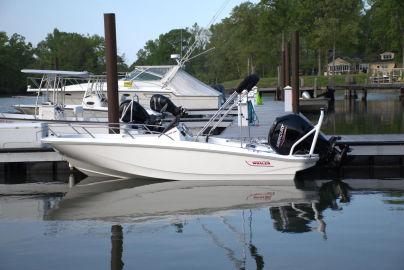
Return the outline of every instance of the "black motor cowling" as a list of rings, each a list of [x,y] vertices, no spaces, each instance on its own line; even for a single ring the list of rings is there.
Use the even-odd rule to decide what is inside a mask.
[[[132,100],[125,100],[120,104],[119,109],[120,118],[122,122],[129,123],[138,124],[155,125],[157,120],[155,116],[153,115],[149,115],[147,111],[137,102]]]
[[[215,85],[211,85],[211,87],[219,92],[220,92],[220,96],[221,102],[219,103],[224,104],[226,100],[225,92],[225,89],[223,85],[219,84],[213,84]]]
[[[269,132],[268,138],[268,142],[273,149],[279,154],[284,155],[288,155],[294,143],[306,134],[313,129],[313,125],[305,118],[297,114],[289,114],[276,118],[274,123]],[[323,164],[328,164],[332,166],[336,166],[340,164],[343,158],[345,157],[348,150],[348,146],[340,146],[340,150],[336,148],[335,143],[338,138],[332,136],[329,140],[320,132],[315,148],[313,152],[318,154],[320,158],[319,162]],[[294,148],[294,154],[307,154],[309,153],[314,135],[314,132]]]
[[[251,91],[254,86],[256,86],[259,81],[260,80],[258,76],[254,74],[251,74],[249,75],[243,79],[236,88],[235,91],[240,94],[243,90]]]
[[[164,112],[168,112],[175,116],[178,116],[184,113],[184,109],[182,107],[178,107],[168,98],[160,94],[156,94],[151,97],[150,102],[150,108],[155,111],[158,112],[162,113]]]

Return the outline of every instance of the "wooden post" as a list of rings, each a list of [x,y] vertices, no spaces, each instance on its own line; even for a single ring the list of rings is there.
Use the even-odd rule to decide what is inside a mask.
[[[291,81],[292,91],[292,104],[293,112],[298,113],[299,111],[299,98],[300,94],[299,87],[299,32],[295,31],[292,35],[291,54],[291,69],[292,77]]]
[[[117,54],[116,35],[115,18],[115,14],[109,13],[104,15],[105,41],[106,70],[107,74],[107,85],[108,107],[108,111],[109,133],[119,133],[119,113],[118,83],[117,66]]]
[[[277,94],[278,98],[278,100],[283,100],[283,90],[286,85],[285,84],[285,49],[284,34],[282,33],[281,57],[280,76],[280,81],[281,83],[279,91]]]
[[[365,88],[363,88],[362,93],[362,100],[365,101],[367,100],[367,89]]]
[[[404,101],[404,87],[400,89],[400,96],[399,97],[400,101]]]
[[[111,269],[114,270],[122,270],[124,265],[123,260],[122,262],[123,244],[123,235],[122,226],[120,225],[113,225],[111,229],[111,243],[112,247],[111,248]]]
[[[291,72],[290,71],[290,42],[288,42],[284,44],[286,44],[285,51],[285,69],[284,73],[285,79],[285,86],[290,86],[291,82],[290,77]]]
[[[275,96],[275,100],[281,100],[281,89],[282,85],[281,78],[281,65],[278,65],[277,70],[277,86]]]
[[[57,163],[58,162],[54,161],[52,163],[52,177],[54,181],[57,181],[58,172],[58,168]]]
[[[313,94],[314,98],[317,98],[317,77],[314,78],[314,81],[313,92],[314,90]]]

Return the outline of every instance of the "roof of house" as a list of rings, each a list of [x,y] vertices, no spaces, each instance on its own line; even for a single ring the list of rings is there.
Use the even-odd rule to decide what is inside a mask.
[[[351,64],[347,61],[341,58],[336,58],[335,61],[335,66],[342,65],[349,65]],[[328,62],[328,66],[332,66],[334,65],[332,60],[329,64]]]

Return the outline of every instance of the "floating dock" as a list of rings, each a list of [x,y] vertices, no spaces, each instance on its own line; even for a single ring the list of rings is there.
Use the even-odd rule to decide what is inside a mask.
[[[63,171],[64,178],[68,177],[69,167],[63,156],[56,152],[46,144],[42,144],[41,138],[48,135],[48,123],[28,123],[21,122],[17,123],[0,123],[0,173],[7,181],[13,177],[22,177],[32,175],[37,169],[38,164],[53,177],[57,177],[59,171]],[[304,177],[308,177],[305,173],[311,173],[309,178],[322,179],[326,177],[353,176],[359,171],[371,178],[375,176],[393,178],[404,178],[404,134],[384,134],[382,135],[342,135],[339,143],[349,145],[352,149],[348,156],[347,162],[337,169],[333,168],[317,167],[304,172]],[[232,139],[247,139],[252,138],[266,143],[269,131],[276,118],[285,114],[284,109],[284,102],[270,100],[259,106],[254,107],[258,119],[254,126],[241,127],[237,126],[237,117],[233,115],[233,119],[219,136]]]
[[[341,139],[337,144],[346,144],[350,146],[351,150],[345,162],[338,168],[332,168],[320,166],[313,167],[298,174],[298,178],[309,179],[324,179],[357,178],[404,178],[404,134],[370,134],[368,135],[341,135]],[[261,106],[256,106],[255,109],[258,119],[256,125],[247,127],[239,127],[236,120],[219,135],[219,137],[248,140],[250,137],[266,143],[269,131],[276,118],[286,114],[284,110],[284,102],[280,101],[270,101]]]

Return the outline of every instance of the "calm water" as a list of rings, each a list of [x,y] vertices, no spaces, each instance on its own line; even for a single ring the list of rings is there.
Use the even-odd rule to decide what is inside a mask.
[[[342,182],[307,182],[305,189],[297,189],[294,185],[272,186],[262,182],[258,185],[240,183],[231,185],[198,183],[191,184],[182,182],[154,183],[137,187],[134,180],[107,181],[103,182],[89,178],[72,188],[65,194],[18,196],[0,196],[0,253],[1,269],[324,269],[404,269],[404,235],[404,180],[379,181],[375,180],[354,180]]]
[[[17,96],[13,97],[1,97],[0,100],[0,113],[3,112],[11,112],[13,113],[18,112],[12,108],[12,105],[34,104],[36,103],[36,96]]]
[[[388,133],[392,134],[397,133],[404,133],[404,102],[399,101],[399,93],[368,93],[368,101],[362,101],[361,96],[356,100],[345,100],[341,95],[342,91],[336,98],[334,111],[328,112],[323,125],[322,131],[327,134],[336,134],[340,135],[357,134],[384,134]],[[317,122],[318,116],[308,115],[313,122]]]

